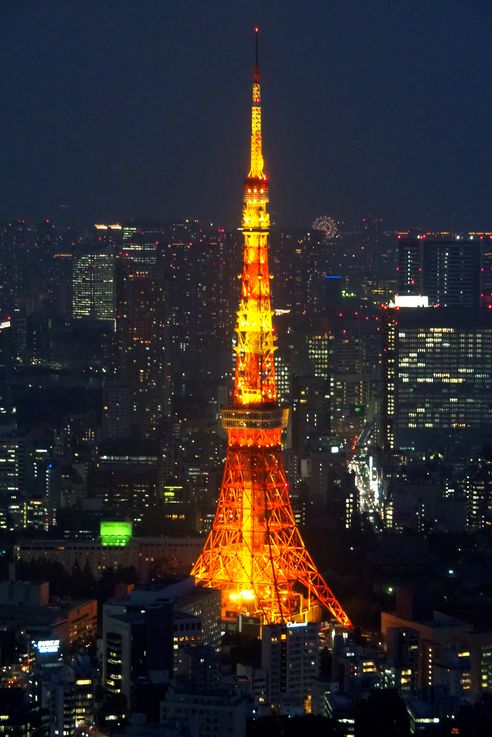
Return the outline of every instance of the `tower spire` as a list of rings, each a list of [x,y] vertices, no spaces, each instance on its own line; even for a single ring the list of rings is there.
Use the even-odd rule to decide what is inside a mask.
[[[282,452],[282,430],[288,423],[288,409],[278,405],[276,383],[268,253],[269,216],[267,208],[269,199],[268,179],[263,170],[261,127],[260,78],[258,63],[258,30],[256,29],[256,48],[253,89],[251,148],[251,167],[244,185],[242,228],[244,241],[240,299],[236,329],[236,364],[232,403],[221,411],[221,420],[228,437],[227,453],[222,484],[213,525],[202,551],[191,572],[198,584],[222,590],[222,617],[230,621],[241,615],[253,616],[264,624],[291,621],[301,622],[319,620],[322,606],[344,627],[351,627],[350,620],[318,571],[305,546],[296,524],[290,500]]]
[[[259,28],[255,27],[255,66],[253,67],[252,84],[252,111],[251,134],[251,160],[248,178],[253,179],[266,179],[263,169],[264,162],[262,152],[261,101],[260,74],[258,59],[259,35]]]

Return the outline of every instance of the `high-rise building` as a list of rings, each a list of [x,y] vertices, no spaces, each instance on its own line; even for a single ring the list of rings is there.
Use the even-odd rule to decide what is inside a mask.
[[[106,604],[103,610],[103,680],[106,688],[113,694],[123,694],[130,706],[134,701],[136,683],[145,677],[161,684],[173,674],[180,648],[203,643],[216,651],[220,642],[220,597],[217,592],[196,588],[191,578],[180,580],[173,579],[168,584],[156,585],[134,589],[125,597]]]
[[[308,285],[312,280],[307,263],[312,257],[312,249],[316,247],[311,234],[304,231],[274,230],[270,237],[270,260],[272,271],[276,277],[272,286],[272,291],[277,308],[281,310],[289,310],[294,314],[299,315],[313,312],[309,308],[309,298],[312,293],[312,288],[308,292]]]
[[[16,432],[8,432],[0,436],[0,528],[13,530],[20,529],[24,526],[24,507],[22,497],[24,490],[25,452],[25,445],[24,438]]]
[[[262,651],[261,664],[267,675],[267,701],[277,711],[295,714],[304,713],[305,703],[311,700],[313,684],[319,673],[319,625],[315,623],[303,624],[278,624],[265,626],[262,631]]]
[[[65,318],[71,318],[73,309],[72,289],[73,285],[73,253],[78,244],[78,234],[73,228],[64,228],[48,220],[44,220],[36,228],[34,233],[30,234],[22,263],[23,275],[23,303],[27,315],[40,310],[48,312],[52,315],[61,314]]]
[[[118,358],[120,382],[128,387],[130,425],[133,433],[149,438],[156,437],[163,421],[169,418],[171,395],[169,368],[169,347],[167,323],[167,299],[163,276],[162,253],[160,246],[162,232],[154,227],[140,228],[126,225],[123,230],[123,243],[119,269],[119,288],[117,316]]]
[[[199,234],[188,251],[184,251],[184,258],[182,276],[169,269],[166,273],[173,277],[170,283],[170,301],[173,312],[173,330],[178,338],[172,342],[178,359],[174,364],[175,375],[179,373],[189,381],[218,380],[223,381],[226,374],[230,375],[230,337],[234,320],[232,304],[237,302],[240,287],[236,279],[236,290],[229,286],[240,269],[239,258],[240,250],[236,248],[238,233],[226,233],[221,229],[210,232],[206,230]],[[197,365],[190,371],[189,350],[197,357]],[[168,244],[166,257],[169,264],[169,258],[175,255],[172,245]],[[178,336],[181,329],[184,334],[182,339]],[[183,343],[183,351],[178,347]]]
[[[296,376],[292,383],[292,434],[293,446],[300,457],[310,440],[321,435],[328,435],[330,430],[330,419],[329,386],[325,380],[314,376]]]
[[[134,262],[133,263],[142,267],[146,266],[150,267],[155,265],[158,261],[164,237],[164,231],[162,225],[155,223],[141,223],[132,222],[125,224],[122,228],[121,255],[124,261]]]
[[[19,289],[19,262],[26,248],[27,232],[24,220],[0,221],[0,310],[3,312],[8,311],[12,311],[16,303]]]
[[[359,435],[364,425],[370,424],[376,417],[380,380],[380,343],[379,322],[372,313],[355,309],[338,313],[338,319],[331,332],[330,351],[330,400],[331,432],[346,439],[351,445],[355,436]]]
[[[388,249],[388,245],[385,240],[383,230],[383,221],[381,217],[373,215],[365,215],[362,220],[362,239],[360,250],[361,256],[370,275],[376,272],[378,277],[389,275],[393,265],[391,262],[391,253]]]
[[[199,318],[196,308],[198,291],[203,292],[207,284],[207,269],[203,270],[203,263],[199,266],[199,247],[197,241],[197,223],[186,221],[182,223],[175,223],[171,228],[164,247],[163,258],[165,273],[165,286],[167,298],[167,320],[169,336],[170,361],[172,368],[173,392],[179,396],[186,396],[189,392],[190,375],[198,369],[196,365],[191,369],[192,362],[190,358],[195,352],[207,319]],[[199,275],[197,279],[193,278],[194,267]]]
[[[118,332],[122,383],[128,386],[130,397],[130,424],[134,432],[151,438],[155,437],[164,418],[169,417],[170,383],[168,374],[166,328],[164,313],[164,291],[150,268],[140,268],[136,270],[127,271],[123,277],[122,294],[118,317]]]
[[[156,445],[148,441],[126,440],[100,443],[97,463],[89,470],[88,482],[92,497],[99,497],[106,515],[126,516],[139,523],[146,513],[158,506],[158,497],[161,484],[161,476],[159,464],[159,453]]]
[[[89,253],[75,255],[73,265],[73,319],[87,318],[114,323],[115,317],[116,294],[115,269],[115,258],[112,252],[92,248]]]
[[[129,437],[131,428],[130,419],[130,403],[128,395],[128,390],[124,383],[116,381],[107,381],[103,387],[103,409],[101,427],[101,436],[103,440],[119,440]]]
[[[268,254],[269,216],[267,208],[269,200],[269,182],[264,170],[262,147],[260,75],[257,59],[253,70],[250,169],[245,182],[242,226],[244,241],[241,294],[236,331],[237,336],[235,376],[232,403],[222,410],[222,422],[229,435],[224,475],[213,525],[202,552],[191,571],[197,583],[222,591],[222,617],[233,621],[244,614],[264,624],[298,620],[302,622],[318,620],[322,606],[343,626],[350,627],[350,621],[316,567],[306,548],[296,525],[289,494],[282,452],[282,429],[287,426],[288,410],[279,406],[274,362],[275,344],[272,317]]]
[[[456,236],[450,239],[449,234],[437,238],[431,234],[427,235],[423,234],[414,238],[403,237],[399,239],[398,268],[398,294],[426,295],[432,305],[470,309],[477,308],[480,304],[480,277],[481,241],[473,236]]]
[[[24,517],[22,526],[27,529],[33,529],[47,531],[49,527],[49,521],[47,500],[42,498],[30,498],[23,501],[23,509]]]
[[[321,378],[328,382],[329,378],[329,365],[330,343],[331,335],[328,330],[323,330],[306,336],[307,347],[308,355],[312,363],[314,376]]]
[[[132,706],[135,686],[138,680],[147,677],[151,671],[166,671],[164,678],[169,678],[173,667],[173,607],[171,602],[159,602],[140,610],[131,607],[115,605],[105,605],[103,612],[103,680],[105,688],[112,694],[121,694],[125,697],[128,707]]]
[[[481,248],[481,276],[482,280],[481,291],[482,306],[488,309],[492,309],[492,234],[488,233],[480,234],[482,250]]]
[[[476,530],[489,527],[492,523],[492,452],[490,447],[482,450],[479,457],[471,462],[467,470],[464,482],[464,488],[467,500],[467,527],[471,530]]]
[[[110,224],[101,224],[95,224],[95,236],[94,241],[99,248],[112,250],[115,253],[119,253],[122,244],[123,234],[123,229],[122,225],[118,223]]]
[[[486,311],[478,315],[475,311],[423,308],[389,309],[386,314],[386,331],[383,355],[383,380],[384,388],[382,425],[385,444],[390,448],[435,449],[449,447],[465,438],[481,447],[485,436],[492,431],[492,316]]]
[[[72,317],[73,311],[73,258],[72,249],[62,248],[51,255],[48,269],[47,270],[47,301],[52,307],[66,318]]]
[[[61,662],[48,662],[42,664],[38,669],[34,678],[40,692],[39,700],[42,708],[46,711],[49,725],[49,737],[56,737],[62,735],[73,737],[77,734],[79,729],[87,729],[94,721],[94,682],[92,676],[87,674],[79,675],[74,667]]]

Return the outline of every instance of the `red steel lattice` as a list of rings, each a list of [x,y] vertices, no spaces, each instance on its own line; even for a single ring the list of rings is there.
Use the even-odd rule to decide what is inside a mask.
[[[256,64],[253,74],[251,153],[251,168],[245,183],[242,225],[244,246],[241,296],[236,331],[236,369],[232,404],[222,411],[222,421],[228,435],[228,446],[223,479],[214,522],[203,549],[192,570],[196,583],[222,590],[222,614],[224,619],[233,619],[242,614],[257,618],[263,623],[320,619],[322,606],[344,627],[351,627],[350,620],[317,569],[305,546],[295,521],[289,495],[281,447],[281,433],[287,422],[288,411],[278,405],[274,361],[275,349],[270,298],[270,277],[268,265],[268,180],[263,169],[261,115],[260,74]]]

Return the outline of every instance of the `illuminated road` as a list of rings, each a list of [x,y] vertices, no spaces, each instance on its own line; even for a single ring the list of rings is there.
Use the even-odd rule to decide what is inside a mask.
[[[356,486],[358,490],[360,509],[361,513],[370,513],[375,511],[376,505],[374,492],[371,486],[369,468],[367,461],[367,456],[365,452],[358,452],[349,464],[349,469],[354,473]]]

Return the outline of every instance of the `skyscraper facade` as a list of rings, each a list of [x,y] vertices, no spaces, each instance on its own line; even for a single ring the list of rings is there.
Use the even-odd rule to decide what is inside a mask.
[[[452,238],[445,236],[437,238],[423,234],[414,238],[400,238],[398,253],[398,290],[400,294],[428,296],[431,305],[469,309],[479,308],[480,303],[481,263],[481,241],[473,236],[456,236]]]
[[[8,221],[0,222],[0,310],[4,311],[12,311],[16,302],[18,296],[19,280],[19,264],[25,250],[27,237],[26,228],[26,223],[22,220],[14,220]]]
[[[114,324],[115,318],[116,298],[115,255],[110,251],[92,249],[89,253],[76,255],[73,264],[73,319],[89,318]]]
[[[404,308],[387,311],[385,342],[383,354],[384,385],[383,412],[383,431],[386,444],[389,448],[410,448],[421,449],[447,447],[465,436],[479,443],[485,433],[492,431],[492,320],[487,310],[481,314],[470,311],[424,308]]]
[[[128,412],[129,422],[134,434],[149,438],[155,438],[164,419],[169,417],[171,393],[169,371],[169,355],[168,332],[166,322],[166,293],[163,274],[161,242],[163,233],[152,226],[146,227],[127,226],[123,230],[123,245],[119,262],[117,322],[119,381],[128,388],[129,408]]]

